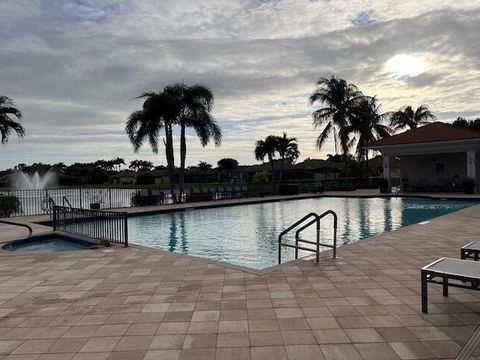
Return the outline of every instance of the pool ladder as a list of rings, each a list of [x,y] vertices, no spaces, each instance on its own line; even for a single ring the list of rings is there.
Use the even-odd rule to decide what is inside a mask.
[[[301,250],[312,252],[316,254],[315,264],[319,264],[320,248],[321,246],[331,248],[333,249],[333,253],[331,257],[333,260],[337,259],[336,253],[337,243],[337,215],[333,210],[329,210],[319,215],[313,212],[306,215],[289,227],[280,233],[278,239],[278,263],[281,264],[282,247],[295,248],[295,259],[298,259],[298,251]],[[320,239],[321,219],[329,215],[333,215],[333,231],[334,229],[333,245],[321,243]],[[316,225],[316,240],[314,241],[302,239],[300,236],[301,232],[313,225]],[[295,245],[282,242],[283,236],[295,229],[297,229],[295,235]],[[305,243],[315,245],[315,248],[309,248],[299,245],[299,243]]]

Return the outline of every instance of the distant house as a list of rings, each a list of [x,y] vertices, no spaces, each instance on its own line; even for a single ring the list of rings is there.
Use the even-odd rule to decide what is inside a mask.
[[[123,185],[129,185],[133,184],[140,185],[144,185],[159,184],[163,182],[168,181],[167,176],[167,170],[161,170],[146,171],[140,170],[136,172],[131,170],[122,171],[117,174],[111,176],[110,180],[112,184]]]
[[[319,159],[307,159],[302,162],[293,164],[286,161],[283,170],[283,180],[302,180],[319,181],[328,178],[336,178],[338,174],[343,168],[343,164]],[[262,171],[271,172],[271,166],[269,162],[256,165],[243,165],[230,172],[235,181],[242,182],[247,182],[251,181],[255,174]],[[274,166],[277,180],[279,178],[280,164],[280,160],[274,160]]]
[[[136,172],[129,170],[124,170],[112,176],[111,177],[111,181],[113,184],[120,185],[126,185],[135,184],[136,182]]]
[[[478,156],[480,148],[480,131],[463,128],[440,122],[436,122],[379,140],[370,144],[368,148],[379,151],[383,158],[383,177],[391,182],[391,159],[400,158],[400,167],[401,177],[411,190],[428,191],[438,191],[451,190],[460,186],[465,178],[473,178],[478,185],[480,170]]]

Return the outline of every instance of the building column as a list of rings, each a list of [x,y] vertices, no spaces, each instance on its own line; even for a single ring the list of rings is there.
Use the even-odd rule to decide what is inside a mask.
[[[470,178],[477,180],[476,179],[476,165],[475,158],[476,152],[475,150],[471,150],[466,152],[467,156],[467,177]]]
[[[383,169],[382,176],[388,183],[388,187],[387,192],[391,192],[391,187],[390,168],[390,156],[382,154],[383,162]]]

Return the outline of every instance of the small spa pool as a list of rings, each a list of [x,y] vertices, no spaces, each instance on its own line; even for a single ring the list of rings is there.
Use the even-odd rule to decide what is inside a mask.
[[[12,251],[26,253],[50,253],[70,251],[83,250],[89,249],[93,244],[88,242],[55,234],[50,235],[36,236],[27,239],[14,241],[2,246],[2,249]]]

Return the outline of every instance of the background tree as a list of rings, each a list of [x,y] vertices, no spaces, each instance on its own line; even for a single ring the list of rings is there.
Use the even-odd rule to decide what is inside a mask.
[[[466,120],[466,119],[462,117],[458,117],[453,123],[454,126],[466,128],[476,130],[480,130],[480,118],[478,118],[474,120]]]
[[[129,165],[129,169],[133,170],[134,171],[144,170],[145,171],[150,171],[154,166],[152,162],[143,160],[132,160]]]
[[[278,147],[278,141],[277,137],[273,135],[269,135],[263,140],[257,140],[254,151],[255,157],[258,160],[263,161],[266,156],[271,167],[272,177],[272,182],[275,182],[275,173],[274,160]]]
[[[126,132],[136,152],[138,151],[145,141],[148,141],[154,153],[158,153],[158,147],[160,132],[163,129],[165,133],[165,137],[164,141],[167,164],[170,181],[170,185],[173,201],[176,202],[175,189],[175,171],[173,141],[173,128],[181,107],[176,97],[163,91],[159,93],[149,92],[143,94],[138,98],[145,98],[143,105],[142,110],[136,111],[129,116],[126,123]]]
[[[283,177],[283,172],[284,166],[286,159],[290,163],[294,163],[299,158],[300,154],[298,149],[297,138],[288,138],[286,133],[284,131],[283,136],[277,136],[276,139],[277,144],[276,145],[277,150],[280,159],[279,180],[282,181]]]
[[[221,129],[211,115],[214,99],[213,92],[207,87],[203,85],[197,84],[190,86],[179,83],[165,88],[165,92],[176,98],[177,102],[179,103],[180,107],[176,123],[180,124],[180,174],[179,178],[180,188],[180,193],[183,193],[187,147],[186,142],[186,127],[192,128],[196,133],[202,146],[205,147],[212,139],[217,147],[221,142]]]
[[[125,165],[125,160],[122,158],[116,157],[118,158],[114,158],[111,162],[116,172],[120,171],[121,167],[121,165]]]
[[[20,122],[12,119],[14,116],[17,120],[21,120],[22,116],[21,112],[14,105],[13,101],[9,97],[5,96],[0,96],[0,129],[1,143],[5,144],[7,141],[13,130],[17,135],[19,137],[24,137],[25,131],[23,127]]]
[[[206,174],[211,170],[212,166],[212,165],[206,162],[202,161],[200,161],[197,166],[201,173],[202,174],[203,182],[206,182]]]
[[[390,125],[394,131],[402,130],[407,127],[410,129],[416,129],[420,125],[424,125],[436,120],[436,117],[430,111],[426,105],[421,105],[415,110],[413,110],[412,106],[406,106],[398,111],[390,113]]]
[[[356,103],[355,107],[348,131],[354,134],[355,138],[353,140],[357,140],[356,153],[358,161],[365,160],[367,177],[369,173],[369,168],[368,159],[369,151],[367,147],[369,144],[379,139],[390,136],[391,132],[390,127],[384,124],[389,115],[388,113],[381,113],[379,104],[375,97],[363,97]]]
[[[335,148],[336,153],[339,145],[346,160],[349,151],[353,144],[350,138],[350,134],[348,130],[355,106],[355,104],[363,95],[354,84],[347,83],[344,79],[333,76],[330,78],[320,78],[317,82],[317,86],[309,99],[310,104],[314,105],[318,103],[324,106],[313,112],[312,117],[315,128],[324,126],[323,130],[317,138],[316,143],[317,148],[320,150],[327,139],[332,135],[334,140]],[[348,163],[345,159],[345,175],[348,179]]]
[[[217,162],[219,175],[219,182],[220,180],[220,172],[225,172],[227,173],[227,177],[230,178],[230,171],[234,170],[239,167],[238,166],[238,161],[234,159],[230,158],[223,158]]]

